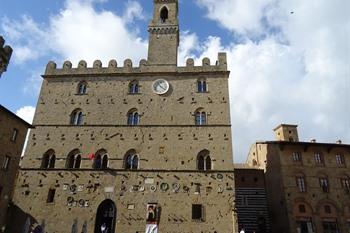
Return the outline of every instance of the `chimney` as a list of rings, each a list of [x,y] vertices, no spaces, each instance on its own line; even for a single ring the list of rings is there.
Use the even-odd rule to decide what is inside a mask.
[[[311,139],[310,142],[315,143],[316,143],[316,139]]]
[[[335,142],[338,144],[342,144],[342,139],[341,141],[340,139]]]

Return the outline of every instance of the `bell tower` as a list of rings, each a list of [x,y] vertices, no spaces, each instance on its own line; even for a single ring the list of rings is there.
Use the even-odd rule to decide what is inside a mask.
[[[153,65],[177,66],[177,58],[179,42],[179,35],[178,12],[178,0],[154,0],[154,11],[153,18],[148,27],[149,37],[148,60],[148,64]]]

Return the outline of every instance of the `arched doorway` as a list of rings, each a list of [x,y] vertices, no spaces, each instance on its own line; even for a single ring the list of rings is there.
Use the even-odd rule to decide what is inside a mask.
[[[117,212],[115,204],[112,200],[108,199],[105,199],[99,206],[97,210],[96,220],[94,233],[115,233],[116,217]]]

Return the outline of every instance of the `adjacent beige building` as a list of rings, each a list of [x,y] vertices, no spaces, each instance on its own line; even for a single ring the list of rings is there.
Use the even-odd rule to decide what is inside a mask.
[[[248,165],[258,168],[264,169],[265,173],[266,187],[268,198],[268,203],[271,215],[272,233],[350,233],[350,145],[343,144],[339,141],[335,143],[317,143],[314,139],[310,142],[300,142],[298,136],[297,125],[279,125],[275,130],[276,141],[270,141],[258,142],[252,145],[247,160]]]
[[[0,37],[0,79],[2,74],[2,73],[6,71],[13,51],[11,47],[7,45],[5,47],[5,41],[3,37],[1,35]]]
[[[219,53],[217,61],[212,62],[206,57],[200,66],[195,66],[193,59],[188,59],[185,67],[177,67],[177,52],[179,41],[178,0],[154,0],[154,15],[149,27],[149,45],[148,60],[141,60],[137,67],[128,58],[121,66],[114,60],[110,61],[107,67],[103,67],[100,61],[95,61],[90,69],[83,60],[73,69],[71,62],[65,61],[62,68],[57,68],[55,63],[49,62],[46,68],[34,119],[35,128],[31,133],[16,186],[12,216],[16,221],[9,221],[7,232],[15,233],[35,231],[52,233],[77,232],[98,232],[107,227],[109,232],[124,233],[145,232],[146,222],[150,225],[158,225],[159,232],[170,233],[227,233],[238,232],[234,212],[234,179],[231,140],[230,112],[228,88],[229,73],[225,53]]]
[[[4,107],[0,104],[0,146],[1,150],[0,157],[0,232],[4,232],[7,212],[12,197],[14,186],[15,180],[18,172],[20,159],[28,128],[31,128],[31,125],[26,122]]]

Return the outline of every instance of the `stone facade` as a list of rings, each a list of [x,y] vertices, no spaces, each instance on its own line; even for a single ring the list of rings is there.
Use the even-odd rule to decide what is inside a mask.
[[[13,51],[11,47],[7,45],[8,46],[3,46],[5,45],[5,41],[3,37],[1,35],[0,37],[0,79],[2,74],[2,73],[6,71]]]
[[[148,60],[141,60],[138,67],[134,67],[131,61],[127,59],[122,67],[118,66],[115,60],[110,61],[107,67],[102,67],[101,61],[95,61],[92,68],[88,68],[85,61],[81,61],[75,69],[68,60],[64,63],[62,68],[57,68],[55,63],[49,62],[46,69],[34,120],[35,129],[31,133],[16,188],[12,216],[17,219],[15,224],[9,224],[8,233],[26,232],[35,228],[51,233],[76,232],[99,232],[105,222],[112,232],[145,232],[148,205],[155,204],[158,212],[157,222],[160,232],[176,233],[209,232],[231,233],[237,231],[234,213],[234,179],[232,155],[228,86],[229,71],[227,71],[226,54],[220,52],[216,64],[211,66],[209,58],[204,58],[202,66],[194,66],[193,59],[188,59],[185,67],[176,66],[178,41],[177,0],[155,0],[155,15],[149,27],[150,39]]]
[[[296,233],[330,233],[349,232],[350,226],[350,172],[349,168],[350,164],[350,145],[343,144],[339,141],[336,143],[318,143],[314,140],[311,142],[299,142],[297,130],[297,126],[293,125],[281,125],[275,129],[276,141],[256,142],[251,148],[248,156],[247,163],[251,166],[265,170],[266,187],[268,196],[268,203],[271,214],[271,220],[272,232],[277,233],[285,232]]]
[[[0,233],[5,229],[5,221],[8,207],[12,197],[14,186],[15,181],[19,167],[19,164],[24,143],[28,128],[32,127],[31,126],[13,113],[4,107],[0,105],[0,146],[1,150],[0,157]]]

